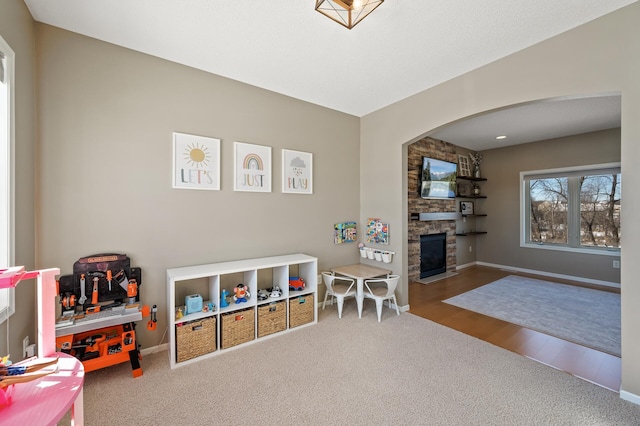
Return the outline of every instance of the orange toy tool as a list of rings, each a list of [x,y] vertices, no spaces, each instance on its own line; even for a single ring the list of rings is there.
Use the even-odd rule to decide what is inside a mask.
[[[138,288],[137,283],[135,279],[130,279],[127,286],[127,295],[129,299],[129,304],[131,304],[135,303],[137,294],[138,294]]]
[[[130,297],[136,297],[137,295],[137,283],[135,280],[131,279],[128,284],[127,289],[127,296]]]
[[[107,270],[107,276],[108,286],[108,290],[111,291],[112,289],[111,285],[112,279],[112,272],[111,270]]]
[[[92,304],[97,304],[98,302],[98,283],[99,279],[98,277],[94,277],[93,280],[93,285],[92,300]]]

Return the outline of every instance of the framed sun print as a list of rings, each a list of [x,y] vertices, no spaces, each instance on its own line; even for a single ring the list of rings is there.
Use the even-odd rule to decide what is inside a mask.
[[[471,176],[471,171],[470,160],[468,156],[464,155],[460,155],[458,156],[458,160],[459,170],[460,176],[468,177]]]
[[[312,171],[313,165],[313,156],[311,153],[282,149],[282,193],[309,194],[313,194],[313,175]]]
[[[173,188],[184,189],[220,190],[220,139],[173,132]]]
[[[234,175],[234,191],[260,192],[271,192],[271,147],[238,142],[234,142],[234,162],[235,166]]]

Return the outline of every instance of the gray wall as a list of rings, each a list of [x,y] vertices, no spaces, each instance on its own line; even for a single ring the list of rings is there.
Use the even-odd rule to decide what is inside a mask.
[[[24,265],[29,271],[35,267],[35,231],[34,224],[36,211],[34,195],[35,187],[35,148],[36,144],[35,85],[35,33],[33,20],[23,1],[17,0],[2,0],[0,17],[0,34],[15,53],[15,166],[15,265]],[[22,360],[22,338],[30,334],[31,341],[35,343],[35,280],[21,282],[16,289],[16,314],[10,318],[9,348],[7,348],[6,326],[0,326],[0,354],[12,353],[12,361]]]
[[[611,264],[614,259],[619,260],[620,256],[608,256],[525,248],[520,247],[520,172],[526,171],[615,162],[620,162],[620,128],[604,131],[591,133],[484,151],[482,171],[487,180],[483,187],[483,191],[488,197],[483,205],[488,216],[484,219],[489,233],[481,237],[476,237],[477,245],[476,255],[478,261],[494,264],[583,278],[615,284],[620,283],[620,269],[614,269]]]
[[[333,245],[333,223],[359,219],[359,118],[340,113],[46,25],[36,23],[37,31],[41,170],[37,202],[40,207],[38,258],[40,267],[59,266],[63,273],[71,273],[73,262],[83,256],[105,252],[127,253],[143,272],[141,295],[143,303],[158,305],[158,331],[152,333],[138,327],[142,347],[158,345],[166,325],[166,268],[299,252],[319,257],[319,269],[359,261],[357,244]],[[221,191],[172,189],[172,131],[221,138]],[[233,192],[233,141],[272,146],[272,193]],[[283,148],[314,153],[314,195],[282,194],[281,189],[281,152]]]
[[[640,155],[640,120],[640,86],[637,79],[640,74],[640,33],[636,29],[640,16],[640,3],[635,3],[627,7],[466,74],[363,117],[361,123],[361,195],[360,220],[373,215],[385,217],[403,249],[394,258],[394,268],[407,272],[406,252],[407,248],[406,145],[453,121],[479,113],[520,103],[563,96],[618,92],[622,94],[621,160],[624,179],[622,221],[625,227],[621,265],[622,323],[622,395],[640,395],[640,341],[636,336],[640,326],[640,311],[636,306],[640,296],[640,286],[635,285],[634,278],[640,275],[640,266],[634,260],[640,257],[640,243],[631,236],[640,234],[640,223],[634,220],[640,208],[640,198],[634,192],[640,184],[640,169],[635,166]],[[403,282],[399,290],[399,303],[404,304],[408,299],[407,283]],[[380,164],[386,164],[386,172],[380,173]]]

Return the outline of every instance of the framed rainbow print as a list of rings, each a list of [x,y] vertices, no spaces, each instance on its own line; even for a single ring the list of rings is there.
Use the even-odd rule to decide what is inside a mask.
[[[235,142],[234,147],[234,161],[235,165],[234,176],[234,191],[263,192],[271,192],[271,147],[244,143],[240,142]]]
[[[173,132],[173,188],[186,189],[220,190],[220,139]]]
[[[282,193],[313,194],[313,175],[312,171],[313,161],[313,156],[311,153],[282,149]]]

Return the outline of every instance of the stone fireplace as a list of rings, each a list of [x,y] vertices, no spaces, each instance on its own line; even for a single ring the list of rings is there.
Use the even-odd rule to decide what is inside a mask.
[[[421,236],[425,235],[444,234],[446,251],[445,264],[445,271],[456,269],[456,216],[456,201],[452,199],[421,199],[419,192],[419,173],[422,163],[422,157],[425,156],[451,162],[457,163],[456,145],[426,137],[408,146],[407,164],[408,168],[408,212],[409,216],[408,227],[408,272],[410,281],[415,281],[421,279]]]

